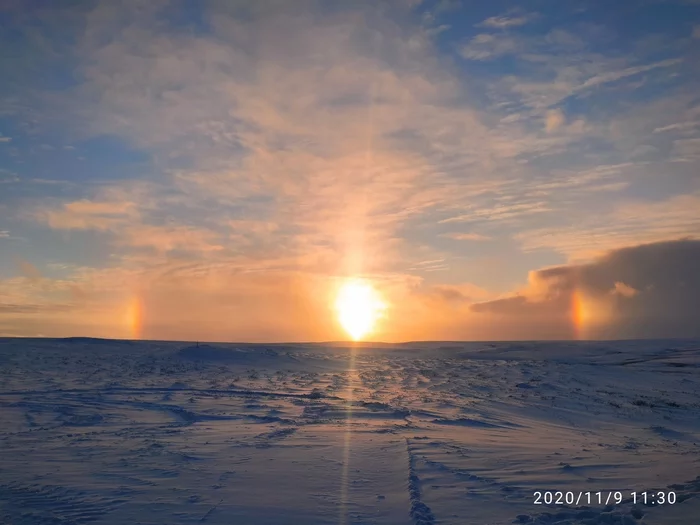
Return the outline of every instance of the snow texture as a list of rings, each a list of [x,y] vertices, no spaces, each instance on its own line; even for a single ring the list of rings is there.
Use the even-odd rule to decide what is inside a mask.
[[[309,344],[269,345],[117,341],[73,337],[69,339],[0,339],[0,523],[14,525],[151,524],[310,524],[495,525],[517,523],[547,525],[641,525],[696,524],[700,509],[700,341],[547,342],[503,343]],[[534,505],[536,491],[623,493],[620,504]],[[675,505],[646,505],[632,502],[631,492],[675,492]]]

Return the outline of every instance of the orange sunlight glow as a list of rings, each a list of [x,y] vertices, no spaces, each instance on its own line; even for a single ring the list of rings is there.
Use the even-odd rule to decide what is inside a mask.
[[[575,289],[572,294],[571,299],[571,320],[574,332],[575,339],[585,339],[588,335],[593,325],[602,321],[609,316],[605,304],[590,297],[585,296],[579,289]]]
[[[615,319],[616,314],[610,300],[610,296],[606,297],[587,295],[577,289],[572,293],[571,300],[571,320],[574,331],[575,338],[580,340],[589,339],[594,332]]]
[[[378,320],[382,316],[386,306],[373,286],[369,283],[361,279],[350,279],[341,286],[336,299],[335,306],[339,321],[341,325],[352,339],[357,341],[369,334],[375,327]]]
[[[142,317],[142,306],[140,298],[138,296],[134,296],[129,302],[126,309],[125,318],[126,325],[131,339],[140,339],[141,335],[143,318]]]
[[[580,339],[581,337],[586,319],[586,308],[581,294],[578,289],[575,289],[572,294],[571,299],[571,319],[576,339]]]

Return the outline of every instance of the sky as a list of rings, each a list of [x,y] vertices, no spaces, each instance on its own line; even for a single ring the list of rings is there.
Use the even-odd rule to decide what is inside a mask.
[[[255,342],[340,340],[347,338],[331,305],[345,280],[359,277],[374,287],[387,307],[370,336],[377,341],[649,338],[700,336],[700,4],[695,0],[554,1],[398,0],[393,1],[283,0],[235,1],[154,0],[66,1],[4,0],[0,10],[0,336],[67,336]]]

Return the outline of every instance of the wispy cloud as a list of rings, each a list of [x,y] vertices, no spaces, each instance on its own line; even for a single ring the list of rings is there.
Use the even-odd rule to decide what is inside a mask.
[[[489,236],[477,233],[468,233],[452,232],[448,233],[442,234],[443,237],[450,238],[455,240],[464,241],[483,241],[491,239]]]
[[[523,249],[529,251],[539,249],[553,249],[574,259],[583,259],[597,255],[606,250],[616,249],[639,242],[659,242],[663,240],[685,237],[700,238],[700,216],[697,212],[700,207],[700,195],[681,195],[653,203],[636,201],[619,204],[614,211],[604,214],[588,214],[583,211],[571,218],[573,224],[567,226],[542,228],[518,233],[515,237],[522,243]]]
[[[653,133],[659,133],[673,131],[678,131],[682,132],[687,131],[691,131],[696,128],[700,128],[700,121],[688,121],[684,122],[680,122],[660,127],[654,128]]]
[[[630,67],[616,71],[611,71],[594,76],[588,79],[575,89],[578,91],[613,82],[648,71],[659,68],[663,68],[673,66],[681,63],[683,59],[668,59],[648,64],[634,67]]]
[[[508,36],[497,35],[484,33],[475,36],[466,44],[460,48],[460,53],[462,57],[471,60],[480,60],[478,61],[491,60],[506,55],[515,53],[519,51],[519,43],[518,39]]]
[[[611,293],[617,294],[623,297],[631,298],[638,294],[639,294],[639,290],[636,289],[624,283],[624,282],[617,281],[614,283],[614,287]]]
[[[168,227],[145,226],[130,226],[123,231],[119,241],[130,247],[137,248],[152,248],[158,253],[162,253],[177,250],[188,252],[215,252],[223,250],[224,246],[216,242],[221,240],[218,234],[208,230],[182,226]]]
[[[485,27],[499,29],[504,29],[522,26],[537,18],[537,13],[520,13],[516,10],[513,10],[508,13],[503,15],[490,17],[477,25],[477,27]]]
[[[134,203],[130,202],[110,201],[93,201],[85,199],[63,204],[57,209],[37,211],[38,218],[45,221],[51,227],[55,229],[100,230],[109,230],[128,223],[137,213]]]
[[[531,202],[523,202],[512,204],[495,204],[495,205],[471,210],[456,216],[451,217],[438,221],[442,224],[453,223],[482,222],[510,221],[514,219],[518,219],[526,215],[537,214],[550,211],[550,209],[545,201],[533,201]]]
[[[549,111],[548,111],[546,115],[545,126],[546,131],[551,133],[555,131],[562,126],[565,122],[565,115],[561,109],[554,109]]]
[[[674,141],[673,146],[673,160],[677,162],[694,162],[700,159],[700,138],[691,138],[689,139],[683,139]]]

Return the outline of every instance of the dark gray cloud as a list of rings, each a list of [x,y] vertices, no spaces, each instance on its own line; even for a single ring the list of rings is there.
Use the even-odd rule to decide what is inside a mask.
[[[471,302],[472,298],[466,295],[461,291],[454,287],[443,285],[439,285],[433,287],[432,291],[435,296],[440,299],[444,301],[459,302]]]
[[[557,327],[563,331],[570,324],[572,333],[576,331],[576,303],[580,301],[585,312],[579,327],[587,338],[637,338],[700,337],[700,241],[685,239],[641,245],[614,250],[591,263],[559,266],[536,271],[531,274],[529,287],[516,296],[471,305],[471,311],[513,318],[527,318],[547,332]]]

